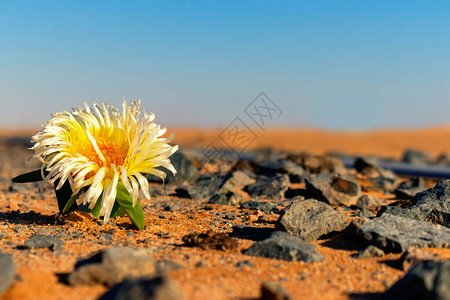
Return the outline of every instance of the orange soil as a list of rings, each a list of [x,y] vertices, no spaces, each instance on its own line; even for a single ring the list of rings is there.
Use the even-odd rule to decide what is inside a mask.
[[[405,273],[392,267],[392,262],[399,258],[400,254],[390,254],[380,258],[356,259],[352,257],[362,245],[355,242],[342,242],[335,240],[320,240],[312,243],[326,258],[325,262],[309,264],[245,256],[239,251],[250,246],[254,242],[246,240],[239,240],[239,250],[229,252],[182,247],[181,237],[192,232],[203,232],[209,229],[220,232],[231,232],[231,225],[242,224],[258,227],[274,227],[271,223],[262,224],[257,221],[257,213],[249,211],[254,217],[232,220],[222,226],[211,225],[217,211],[238,211],[236,207],[214,206],[212,210],[203,210],[203,206],[186,199],[179,199],[165,195],[143,202],[146,207],[146,230],[140,232],[131,230],[135,237],[128,237],[129,221],[125,217],[115,221],[118,226],[98,225],[88,217],[74,213],[65,225],[30,225],[25,215],[16,224],[10,223],[2,225],[4,221],[11,221],[15,210],[49,216],[57,212],[55,197],[51,191],[40,193],[35,189],[16,192],[8,191],[8,183],[0,183],[0,212],[6,215],[7,220],[0,220],[0,231],[7,233],[0,243],[3,252],[12,254],[17,270],[18,278],[1,299],[97,299],[106,289],[101,286],[73,287],[66,285],[58,280],[58,274],[70,273],[78,257],[87,257],[94,251],[107,248],[112,245],[99,243],[95,235],[107,230],[115,228],[113,245],[150,248],[154,250],[152,255],[156,259],[170,259],[180,264],[185,268],[168,273],[180,286],[187,299],[253,299],[260,296],[260,284],[265,281],[279,282],[295,299],[348,299],[353,293],[362,296],[368,293],[382,292]],[[304,151],[321,154],[333,151],[357,154],[373,154],[398,158],[406,148],[425,150],[435,157],[442,152],[450,152],[450,129],[405,130],[358,132],[334,132],[317,130],[281,129],[272,129],[265,131],[254,129],[258,137],[248,148],[272,147],[277,150]],[[85,239],[75,239],[65,242],[64,253],[58,254],[45,249],[25,250],[17,249],[16,245],[20,245],[36,232],[51,226],[62,227],[65,231],[78,230],[85,234]],[[218,137],[222,130],[205,130],[176,128],[176,142],[186,146],[204,147],[213,140],[219,146],[223,144]],[[11,161],[0,168],[3,176],[12,176],[27,170],[24,161],[30,153],[14,145],[12,157],[21,161]],[[160,208],[163,202],[180,203],[181,211],[165,212]],[[450,249],[426,249],[445,259],[450,259]],[[18,135],[18,132],[0,130],[0,139]],[[237,268],[236,263],[243,260],[249,260],[254,266]],[[33,131],[21,130],[20,135],[30,136]],[[22,225],[22,232],[14,230],[17,225]],[[205,262],[203,267],[196,266],[199,261]],[[167,232],[168,236],[160,236],[161,232]]]

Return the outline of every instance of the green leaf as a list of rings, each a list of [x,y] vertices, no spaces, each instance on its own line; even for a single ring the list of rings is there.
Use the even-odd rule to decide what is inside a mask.
[[[115,201],[113,208],[111,212],[111,218],[122,217],[127,213],[120,207],[120,205],[116,202]]]
[[[34,171],[23,174],[20,175],[13,178],[12,181],[16,183],[25,183],[41,181],[43,180],[42,176],[41,169],[39,169]],[[48,171],[44,171],[44,175],[47,176],[49,172]]]
[[[100,213],[102,205],[102,196],[101,194],[99,198],[98,198],[96,203],[92,209],[89,209],[87,205],[85,211],[90,213],[94,216],[98,218],[100,218]]]
[[[135,227],[139,230],[143,230],[145,227],[144,217],[144,213],[139,201],[138,200],[133,208],[133,202],[132,198],[126,189],[122,182],[118,182],[116,200],[116,201],[120,206],[126,213]]]
[[[66,206],[71,199],[72,194],[72,190],[68,180],[66,180],[66,181],[62,187],[58,190],[56,188],[60,180],[56,180],[54,184],[56,197],[57,197],[59,211],[62,213],[65,213],[62,211],[66,211],[65,214],[66,213],[77,210],[77,206],[75,201],[73,201],[71,205],[66,210]]]
[[[81,190],[79,193],[71,197],[67,202],[62,211],[62,214],[64,214],[68,213],[78,198],[81,192]]]

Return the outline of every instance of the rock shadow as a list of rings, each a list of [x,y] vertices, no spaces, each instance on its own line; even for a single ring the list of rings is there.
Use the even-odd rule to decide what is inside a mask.
[[[348,295],[349,299],[354,300],[370,300],[381,299],[382,293],[352,293]]]
[[[338,235],[324,241],[319,245],[323,246],[337,250],[358,251],[362,249],[367,246],[367,243],[361,241],[350,239],[343,238],[342,235]]]

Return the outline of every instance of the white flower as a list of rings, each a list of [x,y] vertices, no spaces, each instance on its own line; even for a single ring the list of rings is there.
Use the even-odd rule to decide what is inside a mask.
[[[68,179],[74,195],[80,194],[78,202],[87,205],[90,210],[94,207],[99,198],[102,202],[100,216],[104,216],[104,223],[108,221],[115,201],[118,182],[122,182],[132,198],[135,206],[141,190],[146,198],[150,200],[148,181],[144,174],[152,174],[164,179],[166,174],[155,167],[162,166],[176,174],[176,171],[168,158],[179,148],[168,144],[172,139],[173,135],[168,138],[160,138],[165,134],[166,130],[153,122],[155,115],[144,113],[140,119],[141,112],[139,99],[128,106],[124,100],[122,114],[116,108],[103,103],[93,103],[93,109],[86,104],[73,109],[72,113],[64,111],[54,115],[32,139],[34,154],[43,164],[41,169],[49,172],[45,178],[45,182],[52,184],[59,180],[57,189],[61,188]]]

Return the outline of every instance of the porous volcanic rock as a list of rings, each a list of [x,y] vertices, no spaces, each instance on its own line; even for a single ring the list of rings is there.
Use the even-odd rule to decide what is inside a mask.
[[[265,176],[261,175],[256,177],[256,182],[245,186],[244,190],[253,198],[259,199],[260,198],[272,199],[279,200],[283,198],[287,189],[289,188],[290,184],[288,175],[284,174],[279,175]]]
[[[450,260],[440,262],[428,260],[417,264],[402,278],[398,281],[381,296],[382,299],[419,300],[425,299],[430,300],[450,300]]]
[[[285,208],[277,222],[276,227],[279,230],[286,231],[291,234],[299,237],[307,241],[313,241],[324,235],[334,231],[341,231],[347,226],[349,222],[347,217],[341,213],[335,210],[328,205],[322,202],[312,199],[302,201],[294,202]]]
[[[176,283],[171,279],[162,276],[154,278],[148,278],[144,277],[138,278],[127,279],[115,285],[108,291],[99,298],[99,300],[130,300],[134,299],[145,300],[182,300],[184,297]]]
[[[276,231],[267,239],[256,243],[248,249],[243,252],[245,255],[261,257],[274,258],[289,261],[303,261],[308,263],[324,261],[326,257],[315,251],[315,247],[307,242],[301,239],[284,232]]]
[[[305,179],[308,196],[331,205],[343,205],[348,206],[356,204],[358,198],[361,194],[361,186],[355,181],[347,179],[335,174],[323,173],[324,174],[312,175]]]
[[[102,284],[110,287],[118,283],[127,278],[134,278],[142,276],[149,276],[156,273],[156,268],[155,261],[143,250],[139,250],[128,248],[123,248],[113,247],[95,254],[89,258],[78,262],[75,266],[75,270],[69,274],[68,281],[72,286]]]
[[[389,214],[384,214],[380,217],[372,220],[363,224],[356,229],[357,235],[387,252],[391,252],[400,253],[405,251],[411,247],[423,248],[427,247],[442,248],[450,248],[450,229],[443,226],[432,224],[422,221],[414,220]]]

